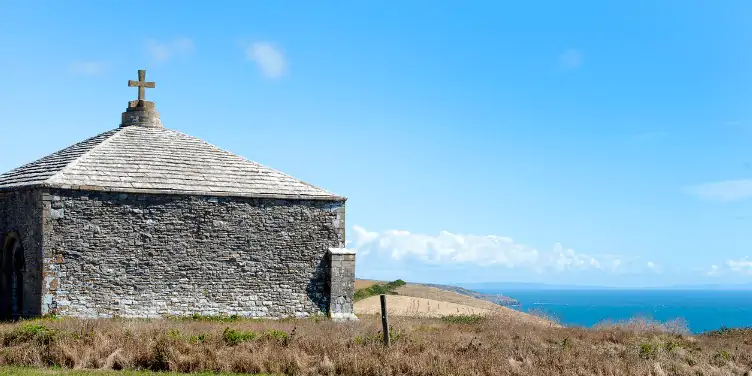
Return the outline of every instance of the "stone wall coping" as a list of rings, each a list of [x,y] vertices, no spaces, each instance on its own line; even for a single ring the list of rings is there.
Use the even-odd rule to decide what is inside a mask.
[[[106,192],[140,194],[165,195],[194,196],[225,197],[254,198],[270,199],[299,200],[346,201],[348,197],[340,196],[297,195],[269,194],[254,194],[231,192],[209,191],[195,191],[159,189],[123,188],[107,188],[95,186],[83,186],[62,184],[46,183],[40,184],[26,185],[15,187],[4,187],[0,188],[0,192],[37,189],[59,189],[77,191]]]
[[[330,248],[329,251],[331,254],[344,255],[355,255],[357,251],[353,250],[344,248]]]

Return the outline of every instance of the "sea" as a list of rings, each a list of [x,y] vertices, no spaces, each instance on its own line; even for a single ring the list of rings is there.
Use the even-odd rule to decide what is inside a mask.
[[[599,323],[620,321],[638,317],[664,322],[679,319],[683,319],[690,332],[698,333],[726,328],[752,327],[752,290],[623,290],[617,289],[587,290],[564,290],[542,289],[507,290],[476,289],[480,292],[505,295],[518,300],[521,304],[512,308],[527,312],[537,312],[553,318],[565,326],[591,327]]]

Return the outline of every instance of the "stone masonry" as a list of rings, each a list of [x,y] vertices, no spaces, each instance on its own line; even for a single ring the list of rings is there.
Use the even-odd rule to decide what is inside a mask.
[[[18,236],[23,248],[25,262],[22,285],[23,303],[19,312],[14,313],[19,316],[37,316],[41,313],[42,273],[42,266],[41,261],[43,233],[42,222],[42,208],[39,191],[30,190],[21,190],[9,192],[0,192],[0,246],[2,265],[0,272],[0,294],[4,295],[0,301],[0,317],[9,317],[12,313],[10,307],[8,273],[12,267],[12,256],[2,248],[7,242],[11,236]]]
[[[339,249],[331,249],[329,262],[330,268],[329,277],[330,295],[330,314],[332,318],[346,320],[355,319],[353,304],[355,273],[355,252],[341,248]]]
[[[345,206],[337,202],[131,194],[120,194],[79,191],[53,191],[44,195],[45,219],[45,275],[42,311],[81,317],[186,315],[196,313],[206,315],[237,315],[253,317],[307,316],[326,313],[328,306],[328,249],[344,243],[342,224]]]
[[[354,319],[353,306],[355,254],[345,249],[345,199],[187,135],[163,127],[152,102],[144,101],[144,89],[154,87],[140,70],[139,79],[128,84],[139,88],[139,100],[129,102],[120,126],[0,176],[0,261],[0,315],[33,316],[50,313],[81,317],[153,317],[169,315],[237,315],[251,317],[299,317],[328,314],[335,319]]]

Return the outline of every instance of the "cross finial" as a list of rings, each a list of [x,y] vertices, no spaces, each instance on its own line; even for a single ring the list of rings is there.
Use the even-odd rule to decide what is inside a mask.
[[[129,80],[128,83],[128,87],[138,87],[138,100],[145,100],[145,88],[155,88],[155,82],[145,82],[145,70],[138,70],[138,75],[139,81]]]

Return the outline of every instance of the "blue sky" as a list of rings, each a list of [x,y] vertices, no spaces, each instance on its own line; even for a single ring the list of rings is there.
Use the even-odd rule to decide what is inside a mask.
[[[752,106],[752,54],[751,1],[668,1],[388,2],[221,2],[210,7],[181,2],[20,2],[0,1],[0,70],[3,74],[0,170],[5,171],[114,127],[136,91],[125,85],[142,68],[158,87],[147,91],[147,99],[155,101],[165,126],[203,139],[258,162],[348,197],[348,246],[357,250],[359,277],[444,282],[516,281],[636,286],[684,283],[738,283],[752,281]]]

